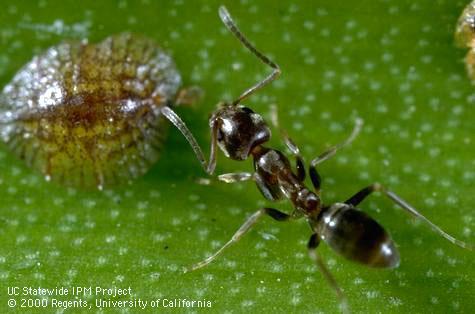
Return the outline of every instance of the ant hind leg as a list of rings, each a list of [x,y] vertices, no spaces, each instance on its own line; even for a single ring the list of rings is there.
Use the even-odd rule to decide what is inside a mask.
[[[349,309],[347,299],[344,293],[329,270],[321,257],[316,250],[320,242],[318,234],[312,234],[307,245],[310,258],[315,262],[319,270],[322,274],[327,282],[337,295],[340,304],[340,308],[343,313],[350,313]]]
[[[421,220],[427,224],[437,233],[452,243],[462,248],[474,251],[474,245],[457,239],[444,231],[442,229],[432,222],[413,207],[396,194],[378,183],[375,183],[361,190],[351,197],[344,203],[354,206],[356,206],[364,200],[368,196],[374,192],[381,192],[395,203],[401,208],[413,216]]]
[[[249,217],[245,222],[236,232],[228,242],[223,245],[220,249],[213,254],[202,261],[193,265],[190,267],[185,269],[185,273],[186,272],[192,271],[203,267],[209,264],[215,259],[228,247],[234,243],[238,242],[244,234],[246,234],[256,223],[262,216],[267,215],[278,221],[286,221],[291,220],[292,216],[272,208],[262,208]]]

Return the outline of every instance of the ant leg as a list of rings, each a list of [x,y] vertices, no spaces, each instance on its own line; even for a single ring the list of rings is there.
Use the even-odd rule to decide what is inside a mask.
[[[202,99],[204,94],[203,90],[197,86],[188,86],[190,87],[183,88],[179,90],[177,94],[173,103],[177,106],[191,106],[193,105]]]
[[[419,212],[413,207],[401,198],[396,194],[378,183],[375,183],[363,189],[358,192],[345,202],[345,203],[353,206],[357,206],[361,202],[369,195],[374,192],[381,192],[399,206],[407,212],[415,217],[420,219],[426,223],[437,233],[452,243],[462,248],[470,250],[474,250],[474,246],[470,244],[457,239],[444,231]]]
[[[293,140],[291,139],[286,131],[280,127],[278,117],[277,105],[273,104],[271,106],[271,122],[275,128],[279,130],[286,146],[294,156],[296,158],[296,162],[297,178],[301,181],[305,180],[306,173],[304,164],[303,159],[301,156],[300,150]]]
[[[355,139],[362,129],[363,121],[360,117],[355,120],[355,125],[349,137],[342,142],[336,145],[331,147],[315,158],[311,161],[310,166],[309,173],[313,184],[317,192],[321,191],[320,190],[321,184],[321,177],[315,167],[322,162],[334,156],[338,150],[348,145]]]
[[[197,179],[197,183],[201,185],[210,185],[216,181],[216,179],[222,182],[227,183],[231,183],[247,181],[253,179],[254,179],[254,177],[252,173],[244,172],[240,172],[242,173],[227,173],[216,176],[218,177],[206,178],[199,178]]]
[[[322,180],[320,175],[317,170],[315,166],[310,165],[309,170],[309,174],[313,185],[318,195],[320,192],[321,184]]]
[[[309,251],[309,255],[311,259],[315,262],[319,270],[323,275],[328,284],[329,284],[336,294],[338,298],[340,304],[340,308],[343,313],[349,313],[349,309],[347,299],[344,293],[329,270],[320,256],[316,250],[320,242],[318,234],[313,234],[310,238],[307,246]]]
[[[246,181],[253,179],[253,174],[251,173],[245,172],[242,172],[238,173],[229,173],[218,175],[218,180],[219,180],[226,183],[232,183]]]
[[[191,132],[183,121],[171,108],[167,106],[163,106],[161,109],[161,113],[174,125],[175,125],[189,143],[195,154],[198,160],[201,164],[203,168],[208,174],[212,174],[214,171],[216,163],[216,158],[217,152],[216,148],[217,136],[217,131],[218,127],[216,123],[214,123],[211,129],[211,144],[210,151],[209,164],[206,160],[200,146],[199,145],[194,137]]]
[[[322,162],[334,156],[338,150],[350,144],[355,139],[362,129],[363,121],[360,117],[355,120],[355,125],[349,137],[342,142],[328,149],[317,157],[311,161],[311,167],[315,167]]]
[[[223,252],[226,248],[240,240],[241,237],[252,228],[255,224],[262,216],[267,215],[278,221],[286,221],[292,218],[292,216],[274,209],[270,208],[262,208],[249,217],[241,227],[237,231],[227,243],[223,245],[220,249],[210,256],[204,260],[200,262],[193,265],[184,271],[187,272],[195,270],[204,267],[210,263]]]

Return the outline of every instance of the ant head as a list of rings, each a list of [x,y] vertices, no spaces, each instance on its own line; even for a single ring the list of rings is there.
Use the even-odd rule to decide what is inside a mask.
[[[250,109],[241,105],[225,105],[215,111],[210,119],[210,127],[216,130],[216,136],[218,145],[227,157],[236,160],[246,160],[253,148],[268,141],[271,135],[270,129],[261,116]]]

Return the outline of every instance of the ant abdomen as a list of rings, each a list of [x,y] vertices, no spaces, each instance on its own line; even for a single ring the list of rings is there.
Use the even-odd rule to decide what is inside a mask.
[[[391,238],[381,225],[368,215],[352,206],[344,203],[336,203],[322,211],[315,226],[315,230],[326,243],[334,250],[346,258],[373,267],[390,268],[394,268],[398,266],[400,261],[399,254]]]

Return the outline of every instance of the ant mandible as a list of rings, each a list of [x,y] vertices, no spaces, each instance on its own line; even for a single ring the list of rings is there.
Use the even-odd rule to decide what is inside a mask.
[[[308,242],[309,255],[339,298],[340,306],[343,312],[349,311],[346,297],[316,249],[322,240],[338,253],[346,258],[372,267],[387,268],[396,268],[400,261],[399,253],[392,239],[382,226],[367,214],[356,208],[365,198],[374,192],[381,192],[407,212],[428,224],[434,231],[454,244],[466,249],[473,250],[473,246],[457,239],[442,230],[397,195],[380,184],[376,183],[364,188],[342,203],[326,205],[321,202],[321,186],[322,180],[316,168],[319,164],[335,155],[337,151],[351,143],[362,129],[362,120],[358,118],[351,134],[345,141],[328,149],[310,162],[309,175],[314,188],[313,192],[304,185],[306,174],[304,163],[297,145],[283,132],[284,142],[296,160],[296,171],[294,171],[288,158],[280,151],[262,146],[270,139],[271,133],[269,127],[261,116],[240,103],[252,94],[277,78],[281,74],[280,67],[256,49],[246,38],[236,25],[225,7],[221,6],[219,10],[220,17],[224,24],[246,48],[265,64],[273,69],[271,74],[247,90],[231,103],[222,103],[212,115],[209,121],[211,132],[211,145],[209,162],[207,162],[198,144],[183,122],[171,111],[164,111],[168,119],[173,122],[189,142],[203,167],[209,174],[213,174],[216,164],[217,145],[226,156],[234,160],[245,160],[252,156],[254,163],[254,173],[231,173],[219,175],[217,179],[229,183],[250,180],[254,180],[264,197],[273,202],[287,197],[294,207],[293,213],[288,214],[273,208],[261,208],[249,217],[226,244],[211,256],[184,271],[192,271],[206,266],[232,244],[236,242],[257,223],[260,218],[267,215],[278,221],[287,221],[304,218],[309,222],[312,234]],[[277,125],[277,118],[274,110],[273,123]]]

